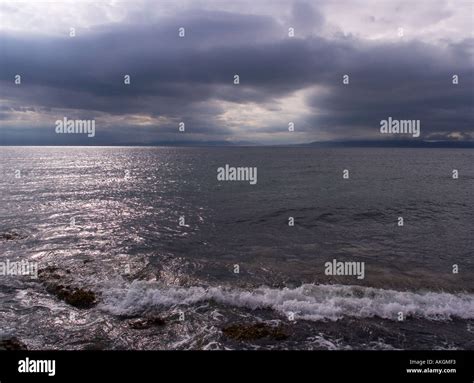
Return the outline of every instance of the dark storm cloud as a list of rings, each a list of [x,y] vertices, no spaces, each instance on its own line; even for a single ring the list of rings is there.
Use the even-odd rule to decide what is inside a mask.
[[[204,139],[221,140],[227,135],[239,135],[216,117],[227,111],[220,101],[242,105],[253,103],[262,105],[269,113],[278,114],[277,101],[299,90],[308,89],[304,120],[297,126],[310,135],[325,132],[338,139],[348,139],[360,135],[373,136],[378,130],[380,120],[391,116],[398,119],[420,119],[422,123],[422,137],[442,136],[454,131],[462,133],[466,138],[473,129],[473,39],[441,45],[418,42],[370,42],[350,37],[323,37],[309,34],[312,28],[316,30],[325,24],[325,19],[317,10],[303,2],[296,2],[291,9],[291,19],[307,36],[289,38],[287,25],[282,25],[273,17],[213,11],[186,11],[169,20],[152,21],[145,25],[128,22],[97,27],[89,31],[79,31],[76,38],[4,33],[0,36],[0,67],[1,97],[7,103],[0,118],[4,119],[23,108],[49,112],[48,116],[55,120],[54,112],[106,121],[111,116],[143,115],[165,119],[159,125],[160,134],[173,134],[179,121],[183,121]],[[138,130],[131,121],[115,128],[117,137],[135,136]],[[285,121],[277,126],[270,124],[261,126],[260,133],[279,132]],[[22,86],[13,85],[14,74],[22,74]],[[186,27],[186,38],[179,38],[177,32],[180,26]],[[132,84],[126,87],[122,81],[125,74],[131,75]],[[452,74],[459,75],[460,85],[451,85]],[[350,85],[342,85],[343,74],[350,74]],[[234,73],[239,75],[241,85],[232,85]],[[141,134],[152,140],[153,132],[144,130]],[[107,137],[113,138],[113,130],[108,126]]]
[[[380,45],[361,49],[356,52],[346,62],[344,73],[350,75],[350,84],[331,85],[330,91],[320,95],[315,94],[309,100],[310,105],[323,111],[311,121],[322,129],[342,135],[349,129],[375,132],[381,120],[391,116],[396,119],[421,120],[423,137],[428,137],[436,131],[457,132],[474,132],[474,76],[472,55],[468,53],[473,46],[472,39],[456,45],[440,48],[417,42]],[[459,84],[455,86],[452,82],[452,75],[459,75]]]

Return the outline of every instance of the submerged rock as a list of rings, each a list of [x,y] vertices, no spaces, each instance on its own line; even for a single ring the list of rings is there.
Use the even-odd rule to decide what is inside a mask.
[[[67,303],[77,308],[85,309],[93,307],[97,303],[95,294],[93,291],[80,289],[81,288],[74,289],[70,289],[66,287],[58,291],[56,295]]]
[[[24,344],[19,340],[15,337],[11,337],[11,338],[0,339],[0,350],[8,350],[6,351],[15,350],[27,350],[27,348],[25,344]]]
[[[93,291],[83,288],[73,286],[69,276],[71,271],[67,270],[63,270],[53,266],[49,266],[44,269],[38,271],[38,277],[45,286],[47,291],[60,299],[73,306],[80,309],[87,309],[97,305],[97,299],[96,295]]]
[[[159,317],[154,317],[152,318],[142,318],[130,321],[129,323],[129,327],[133,329],[147,329],[151,327],[160,326],[162,326],[166,324],[165,320]]]
[[[13,231],[8,232],[2,233],[0,235],[0,240],[7,241],[20,240],[26,238],[26,236],[17,232]]]
[[[234,324],[229,326],[222,329],[223,334],[228,337],[235,340],[244,341],[254,340],[264,338],[268,338],[276,340],[284,340],[289,337],[282,326],[271,326],[264,323],[255,323],[253,324]]]

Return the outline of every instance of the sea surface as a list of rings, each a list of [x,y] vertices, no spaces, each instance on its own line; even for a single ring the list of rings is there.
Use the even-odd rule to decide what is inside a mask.
[[[32,349],[474,349],[474,149],[327,149],[296,147],[174,148],[152,147],[0,147],[0,262],[26,260],[54,273],[43,272],[38,278],[26,275],[0,275],[0,337],[15,337]],[[88,309],[75,307],[47,288],[55,277],[63,285],[90,290],[96,295],[96,304]],[[258,182],[217,181],[217,169],[226,165],[258,168]],[[325,275],[325,263],[335,260],[365,262],[365,277]],[[236,337],[224,329],[251,326],[257,323],[286,334]],[[452,178],[453,168],[459,171],[459,179]],[[349,170],[349,179],[343,179],[343,169]],[[145,322],[151,318],[161,318],[162,322]],[[398,227],[398,217],[403,217],[404,225]],[[294,217],[294,227],[288,224],[289,217]]]

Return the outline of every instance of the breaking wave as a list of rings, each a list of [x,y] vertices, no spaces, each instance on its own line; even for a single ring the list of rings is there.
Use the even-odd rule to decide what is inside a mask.
[[[377,317],[397,321],[399,311],[406,317],[414,317],[432,320],[469,319],[474,319],[474,295],[465,293],[421,292],[398,291],[367,287],[344,285],[324,285],[306,284],[296,288],[285,288],[281,289],[262,287],[251,290],[245,290],[222,287],[161,287],[156,283],[141,281],[135,281],[127,286],[106,289],[103,293],[102,309],[114,315],[123,315],[138,314],[150,308],[185,306],[190,306],[199,303],[212,301],[218,304],[254,310],[259,309],[269,309],[285,316],[293,312],[296,319],[317,321],[322,320],[337,320],[345,317],[364,318]]]

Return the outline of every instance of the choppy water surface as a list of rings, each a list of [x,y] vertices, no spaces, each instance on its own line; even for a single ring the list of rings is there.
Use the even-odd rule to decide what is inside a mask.
[[[103,148],[1,147],[0,260],[37,262],[39,269],[58,272],[36,279],[25,276],[0,276],[0,328],[4,336],[14,335],[32,349],[145,349],[232,348],[362,349],[449,348],[474,349],[474,269],[473,254],[474,150],[397,149],[228,148]],[[52,278],[96,292],[98,304],[81,310],[60,299],[47,288]],[[225,165],[258,167],[258,184],[216,181],[217,168]],[[222,329],[260,322],[284,332],[286,337],[263,336],[259,339],[237,339]],[[324,275],[324,263],[332,260],[365,262],[365,278]],[[163,318],[165,323],[136,326],[144,318]],[[343,168],[351,171],[349,180],[342,179]],[[459,180],[451,178],[452,170],[459,169]],[[404,227],[397,227],[398,216],[404,217]],[[295,227],[288,226],[288,217],[295,217]],[[397,313],[404,312],[405,320],[399,322]],[[459,274],[453,274],[453,264],[458,265]],[[186,219],[183,227],[179,225],[179,217]],[[237,264],[241,272],[234,273]]]

